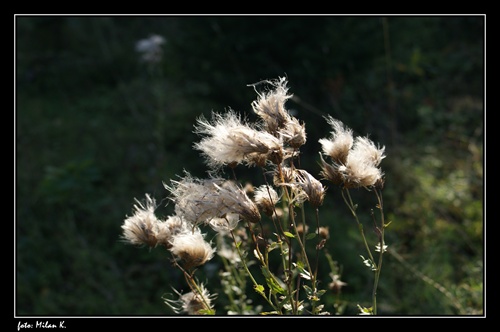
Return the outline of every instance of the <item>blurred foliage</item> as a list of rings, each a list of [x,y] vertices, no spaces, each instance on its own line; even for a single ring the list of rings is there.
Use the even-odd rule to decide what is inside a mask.
[[[381,165],[387,176],[384,194],[386,212],[392,223],[385,234],[393,255],[386,255],[379,292],[380,312],[386,315],[481,315],[484,303],[484,196],[483,192],[484,130],[484,16],[386,16],[137,16],[17,16],[16,21],[16,126],[15,191],[16,315],[171,315],[161,300],[162,295],[185,286],[181,277],[170,265],[166,252],[135,248],[120,241],[122,220],[132,211],[133,200],[149,193],[161,202],[159,214],[172,214],[162,183],[188,170],[195,176],[205,176],[206,167],[192,144],[198,139],[192,132],[196,117],[231,108],[252,118],[250,105],[256,94],[249,84],[286,75],[293,97],[287,105],[306,125],[308,141],[301,153],[302,167],[318,175],[319,138],[328,137],[330,129],[322,117],[330,113],[357,132],[385,145],[388,156]],[[340,295],[331,295],[327,303],[334,305],[340,298],[347,303],[344,314],[356,314],[356,304],[369,299],[371,278],[359,258],[362,248],[356,227],[335,188],[329,188],[326,202],[320,210],[321,221],[330,227],[331,238],[326,247],[342,269],[342,280],[348,283]],[[164,36],[163,60],[156,64],[140,62],[134,43],[153,34]],[[219,286],[215,261],[202,271],[207,279]],[[368,211],[375,203],[355,194],[361,209]],[[239,177],[251,181],[259,178],[238,168]]]

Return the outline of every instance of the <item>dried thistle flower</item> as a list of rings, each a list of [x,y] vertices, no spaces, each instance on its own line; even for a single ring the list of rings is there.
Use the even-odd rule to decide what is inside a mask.
[[[255,190],[254,195],[254,200],[257,205],[262,211],[262,212],[268,216],[272,216],[275,211],[275,205],[279,202],[280,198],[278,194],[274,188],[270,186],[266,185],[261,185]]]
[[[252,102],[252,107],[255,113],[263,120],[266,130],[273,135],[278,136],[278,131],[283,128],[289,120],[289,115],[285,108],[285,102],[293,96],[287,94],[288,90],[286,78],[279,78],[278,80],[272,81],[264,81],[265,83],[269,83],[276,88],[275,89],[266,93],[259,94],[258,99]]]
[[[327,120],[333,129],[330,139],[320,139],[319,141],[322,145],[323,154],[331,158],[333,163],[328,163],[321,157],[322,176],[335,184],[342,185],[347,188],[369,187],[383,183],[382,179],[383,173],[378,166],[385,157],[385,147],[376,147],[374,143],[366,137],[357,137],[353,140],[352,131],[344,126],[341,122],[328,116]]]
[[[190,231],[192,231],[192,227],[191,227],[184,222],[182,218],[176,215],[168,217],[165,221],[159,221],[157,224],[157,230],[156,235],[157,243],[164,245],[168,250],[173,246],[171,242],[176,235],[180,233],[184,233]]]
[[[320,181],[314,178],[311,174],[304,170],[286,167],[282,167],[275,172],[274,181],[275,185],[280,186],[286,186],[291,188],[291,201],[298,204],[309,201],[312,206],[316,208],[322,205],[326,192],[326,190]]]
[[[239,215],[235,213],[229,213],[224,216],[220,218],[212,218],[209,222],[210,227],[218,233],[223,233],[221,234],[227,233],[236,228],[240,219],[239,220]]]
[[[295,169],[296,179],[297,182],[308,196],[309,203],[315,208],[317,208],[322,205],[326,192],[321,182],[314,178],[311,174],[306,171],[302,169]]]
[[[123,231],[122,236],[123,239],[128,242],[135,245],[146,245],[150,247],[155,247],[158,241],[157,238],[158,230],[157,228],[158,220],[154,213],[156,206],[156,201],[147,194],[144,204],[135,198],[137,204],[134,205],[134,215],[127,217],[121,227]]]
[[[342,185],[344,180],[343,176],[342,175],[338,170],[339,166],[340,165],[333,162],[331,164],[325,161],[323,157],[320,152],[320,164],[321,170],[320,175],[325,179],[331,182],[336,185]]]
[[[347,157],[351,148],[352,148],[354,140],[352,130],[344,126],[344,125],[341,121],[337,120],[330,116],[326,116],[327,123],[331,125],[332,129],[330,138],[327,139],[325,138],[320,139],[319,142],[322,146],[322,150],[324,155],[330,157],[332,161],[338,164],[345,164],[347,161]]]
[[[385,157],[385,147],[376,147],[373,141],[372,141],[366,137],[356,137],[353,148],[349,155],[349,157],[361,159],[365,160],[369,164],[377,168]]]
[[[277,167],[274,171],[273,181],[274,185],[279,186],[283,184],[284,183],[293,183],[295,180],[295,176],[294,169],[284,166],[280,166],[282,167]]]
[[[349,154],[345,166],[340,166],[338,169],[341,173],[344,179],[344,186],[347,188],[368,187],[373,186],[381,180],[384,174],[378,166],[383,158],[385,158],[385,147],[377,148],[372,141],[365,137],[357,137],[355,141],[354,145]]]
[[[284,143],[287,144],[294,149],[298,149],[299,148],[306,143],[306,136],[305,125],[300,123],[295,117],[289,117],[288,121],[285,123],[285,127],[279,131],[280,134],[283,139]]]
[[[187,174],[184,178],[179,181],[171,181],[171,186],[165,185],[166,189],[170,191],[172,195],[172,199],[175,203],[175,208],[176,214],[182,217],[187,221],[194,225],[198,225],[202,223],[208,223],[215,218],[224,218],[231,214],[237,214],[243,219],[254,223],[260,221],[260,214],[258,208],[255,204],[247,195],[243,189],[238,186],[235,182],[220,178],[197,179]]]
[[[285,102],[293,96],[288,94],[287,79],[282,77],[276,80],[260,82],[261,83],[268,83],[275,89],[262,93],[258,93],[258,99],[252,102],[253,111],[261,118],[265,130],[275,136],[283,139],[284,144],[296,149],[305,144],[306,140],[306,135],[305,126],[298,121],[295,117],[291,116],[285,107]]]
[[[156,243],[159,244],[164,245],[167,249],[171,247],[171,243],[170,242],[172,238],[172,235],[171,230],[166,222],[163,222],[159,221],[156,225],[156,235],[155,233]]]
[[[204,240],[204,236],[198,228],[196,228],[192,231],[180,233],[173,237],[170,250],[175,256],[181,260],[185,269],[191,269],[204,264],[214,257],[215,250],[209,243]]]
[[[345,188],[350,188],[369,187],[374,185],[381,179],[383,174],[380,169],[376,167],[369,163],[366,163],[366,160],[358,157],[362,156],[356,156],[357,158],[349,157],[348,162],[346,166],[340,166],[338,169],[343,178],[343,184]]]
[[[254,223],[259,222],[261,219],[260,213],[255,203],[249,198],[244,190],[234,181],[226,180],[220,186],[216,184],[214,185],[217,189],[218,196],[217,197],[220,205],[225,207],[229,213],[237,213],[244,220]]]
[[[174,290],[178,296],[178,300],[168,299],[164,298],[165,304],[171,308],[176,314],[185,313],[188,315],[201,315],[205,314],[204,310],[212,310],[212,302],[216,296],[210,294],[203,284],[199,285],[200,292],[194,292],[192,291],[181,295],[178,291]]]
[[[201,151],[205,155],[207,164],[211,169],[218,169],[226,165],[235,165],[243,163],[250,165],[264,166],[267,160],[276,163],[280,163],[282,159],[282,141],[278,138],[266,132],[258,130],[243,122],[240,117],[234,111],[230,110],[224,114],[212,113],[212,123],[208,121],[203,117],[198,118],[195,127],[195,134],[204,135],[201,141],[194,144],[194,148]]]

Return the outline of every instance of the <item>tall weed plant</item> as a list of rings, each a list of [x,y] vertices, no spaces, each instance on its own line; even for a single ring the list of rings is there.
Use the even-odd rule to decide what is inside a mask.
[[[347,283],[342,280],[341,269],[325,246],[330,239],[329,229],[321,220],[320,211],[329,190],[339,190],[359,234],[364,251],[359,254],[359,264],[364,264],[372,274],[370,306],[356,305],[359,315],[377,315],[377,292],[387,245],[385,241],[385,229],[389,225],[384,216],[383,197],[384,173],[379,165],[385,157],[385,147],[376,144],[367,137],[354,136],[353,131],[340,120],[326,115],[325,120],[332,127],[329,136],[319,140],[321,147],[318,160],[321,171],[314,175],[301,167],[300,150],[307,140],[306,126],[287,109],[286,102],[293,96],[289,92],[287,78],[280,78],[249,85],[258,93],[251,105],[257,119],[254,123],[232,109],[221,112],[212,112],[210,120],[200,115],[194,125],[194,131],[201,139],[192,145],[203,157],[208,170],[206,178],[196,178],[187,170],[176,178],[164,183],[168,198],[174,205],[174,213],[166,217],[156,216],[157,202],[149,193],[142,200],[136,199],[132,214],[125,218],[122,225],[122,237],[125,242],[139,246],[167,250],[171,256],[172,268],[181,271],[189,291],[184,292],[174,289],[163,298],[165,305],[176,314],[199,315],[341,315],[345,307],[340,299],[333,304],[326,298],[339,296],[341,290]],[[208,262],[219,258],[222,268],[219,272],[220,286],[201,281],[199,277],[200,268]],[[359,211],[350,191],[360,188],[374,196],[374,207],[369,211]],[[259,168],[262,173],[262,181],[258,183],[244,183],[237,175],[239,168]],[[359,213],[367,213],[371,222],[367,233]],[[329,283],[322,283],[318,272],[328,270]],[[224,296],[226,305],[221,309],[215,303]],[[206,235],[210,232],[216,234],[211,239]],[[220,293],[213,292],[217,287]]]

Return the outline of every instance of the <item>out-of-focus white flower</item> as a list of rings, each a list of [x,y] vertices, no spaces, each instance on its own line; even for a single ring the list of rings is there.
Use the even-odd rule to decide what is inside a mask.
[[[331,273],[329,274],[332,279],[332,281],[328,284],[330,290],[337,294],[340,293],[342,287],[346,286],[348,284],[345,282],[343,282],[338,274]]]
[[[162,59],[163,52],[162,45],[166,42],[165,38],[159,35],[151,35],[150,37],[137,41],[135,47],[136,51],[141,54],[141,60],[148,63],[159,63]]]
[[[379,242],[375,247],[375,251],[377,252],[381,252],[381,247]],[[388,247],[389,246],[384,244],[383,247],[383,252],[386,252]]]

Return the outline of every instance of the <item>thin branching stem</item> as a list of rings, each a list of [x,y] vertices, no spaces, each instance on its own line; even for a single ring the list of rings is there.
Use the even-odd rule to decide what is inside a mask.
[[[384,250],[384,231],[385,225],[383,213],[382,197],[381,196],[376,188],[373,189],[377,197],[378,203],[378,207],[380,211],[381,215],[381,226],[376,228],[379,229],[379,244],[380,252],[378,262],[376,262],[369,247],[364,231],[363,226],[360,221],[356,213],[356,209],[354,205],[348,189],[343,187],[342,192],[342,196],[345,202],[351,211],[358,225],[363,241],[371,262],[372,268],[374,272],[374,282],[372,292],[372,314],[375,315],[377,314],[377,292],[380,276]]]
[[[363,226],[359,220],[359,219],[355,210],[356,209],[353,202],[348,189],[343,187],[342,192],[342,196],[347,206],[348,206],[356,221],[361,235],[367,252],[372,263],[375,264],[375,261],[368,244],[364,231]]]
[[[204,309],[208,311],[212,309],[207,301],[207,299],[203,296],[203,292],[196,281],[193,277],[194,273],[194,270],[190,273],[183,268],[176,260],[174,260],[174,264],[180,269],[183,274],[188,285],[192,292],[198,296],[201,300],[203,304],[204,308]]]
[[[253,283],[254,287],[258,287],[259,285],[255,279],[250,271],[242,254],[240,249],[240,245],[239,245],[233,232],[233,231],[230,232],[235,245],[235,247],[240,258],[244,268],[252,282]],[[265,295],[260,292],[256,292],[260,294],[261,294],[264,299],[269,303],[278,314],[282,312],[276,307],[272,301],[270,301]]]
[[[373,314],[376,315],[377,313],[377,302],[376,300],[377,296],[377,292],[381,271],[384,253],[385,251],[385,242],[384,238],[385,228],[386,227],[384,215],[382,195],[377,188],[374,188],[374,192],[377,198],[378,202],[378,207],[380,212],[381,224],[379,228],[379,247],[380,251],[379,254],[379,258],[375,273],[374,283],[373,290]]]
[[[319,246],[321,242],[320,233],[319,213],[319,209],[317,208],[315,209],[316,229],[316,235],[318,238],[318,243],[316,247],[316,262],[315,267],[314,278],[317,278],[319,262],[319,253],[321,248]]]

